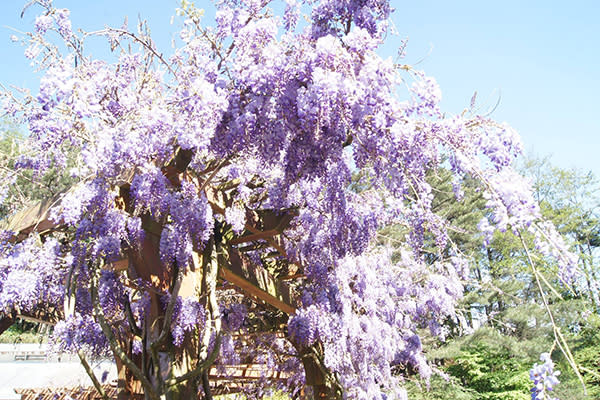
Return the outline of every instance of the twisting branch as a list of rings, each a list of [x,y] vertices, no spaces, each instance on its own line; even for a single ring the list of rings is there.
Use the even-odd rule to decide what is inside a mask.
[[[206,400],[213,400],[213,399],[210,387],[210,383],[208,373],[207,371],[203,371],[202,374],[202,385],[204,393],[204,396]]]
[[[116,28],[109,28],[103,31],[93,32],[88,34],[100,34],[105,31],[112,31],[124,36],[128,36],[143,46],[159,59],[161,63],[165,66],[174,77],[176,77],[176,75],[170,64],[165,60],[163,56],[154,49],[151,44],[141,39],[136,35],[124,29]]]
[[[119,344],[115,336],[104,315],[98,296],[99,272],[101,270],[94,265],[92,267],[90,283],[91,295],[93,307],[93,314],[96,320],[99,324],[115,356],[117,356],[141,383],[147,396],[152,400],[161,400],[160,397],[151,383],[144,374],[132,360],[128,356]]]
[[[193,379],[201,375],[210,368],[218,356],[222,339],[221,332],[221,318],[216,295],[216,289],[219,267],[218,262],[217,251],[218,247],[213,237],[206,245],[203,255],[203,289],[207,304],[208,316],[201,343],[200,342],[199,360],[195,368],[183,375],[167,380],[166,385],[171,386]],[[212,348],[210,352],[209,351],[212,334],[214,331],[214,340]],[[209,388],[205,388],[205,393],[207,389],[210,392]]]
[[[540,280],[539,277],[539,272],[535,266],[525,241],[522,236],[520,231],[517,231],[518,236],[525,251],[529,263],[536,281],[544,306],[551,321],[556,342],[565,357],[576,374],[583,387],[585,393],[587,394],[585,383],[580,373],[576,362],[565,339],[555,321]]]
[[[110,399],[106,392],[97,378],[93,370],[87,361],[83,350],[78,350],[78,354],[80,361],[86,372],[92,381],[93,385],[101,396],[103,400],[110,400]]]
[[[215,168],[213,172],[211,174],[202,184],[199,188],[198,191],[199,193],[203,192],[212,180],[217,174],[224,166],[228,165],[232,157],[228,157],[224,159],[215,167]]]
[[[111,36],[111,33],[115,33],[121,36],[127,36],[142,45],[149,53],[145,54],[146,63],[144,72],[147,73],[152,60],[152,56],[156,57],[167,69],[176,80],[177,76],[171,65],[165,60],[163,56],[154,49],[151,38],[149,42],[139,37],[135,34],[122,27],[122,28],[107,27],[104,29],[88,32],[84,32],[82,38],[79,42],[82,43],[87,37],[94,36]],[[125,51],[131,52],[131,45],[129,45],[128,50],[124,49],[119,40],[115,40],[115,45],[111,44],[111,52],[118,46]],[[140,29],[146,21],[140,21]],[[83,61],[84,59],[80,51],[78,52]],[[77,46],[72,45],[72,47],[78,50]],[[144,36],[140,30],[139,34]],[[145,36],[149,38],[147,32]],[[142,82],[142,86],[146,83]]]
[[[220,345],[222,341],[222,335],[219,333],[216,337],[213,347],[210,353],[204,361],[198,363],[194,369],[194,370],[188,372],[183,375],[166,380],[166,386],[168,387],[176,385],[197,377],[207,371],[215,361],[219,353]]]
[[[152,343],[151,347],[158,348],[167,338],[170,332],[171,323],[175,305],[178,297],[182,282],[182,275],[179,270],[179,268],[176,268],[175,277],[175,282],[172,289],[170,298],[166,308],[163,323],[159,337]]]
[[[74,313],[76,299],[75,301],[75,297],[76,286],[77,274],[76,267],[74,264],[70,269],[68,274],[67,281],[65,286],[67,290],[64,300],[64,314],[66,318],[72,316]]]
[[[160,366],[160,361],[158,357],[158,349],[164,342],[167,339],[170,332],[171,323],[175,305],[177,301],[182,282],[182,275],[176,264],[175,267],[175,280],[169,301],[167,305],[163,319],[163,324],[158,338],[153,341],[150,346],[151,357],[154,369],[154,374],[161,391],[163,391],[164,387],[161,377]]]
[[[127,317],[128,322],[130,326],[132,333],[137,336],[140,337],[142,336],[142,330],[138,327],[134,317],[129,298],[126,298],[125,303],[125,310]]]

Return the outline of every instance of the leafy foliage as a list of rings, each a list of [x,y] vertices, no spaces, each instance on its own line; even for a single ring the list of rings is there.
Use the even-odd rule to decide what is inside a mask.
[[[475,244],[471,253],[476,261],[472,266],[471,279],[465,286],[466,293],[461,303],[467,318],[461,324],[467,327],[455,331],[453,338],[445,343],[427,342],[427,352],[453,380],[455,387],[432,380],[431,393],[432,398],[445,396],[447,391],[473,390],[475,398],[531,398],[529,371],[541,353],[556,347],[554,328],[558,328],[566,337],[576,362],[586,384],[587,396],[573,369],[561,353],[555,350],[553,356],[558,362],[560,384],[556,386],[554,396],[567,399],[589,399],[597,397],[597,329],[593,327],[597,320],[594,302],[594,252],[589,253],[586,246],[580,246],[582,239],[587,240],[586,235],[577,234],[581,226],[593,226],[597,199],[594,195],[597,185],[593,176],[575,171],[563,171],[541,160],[526,160],[524,170],[533,180],[536,196],[541,203],[541,211],[555,223],[579,253],[582,268],[588,271],[589,280],[582,276],[570,290],[556,281],[556,266],[552,260],[535,252],[532,237],[524,235],[526,242],[531,249],[553,319],[554,325],[545,307],[522,245],[513,235],[496,231],[486,250],[480,251]],[[467,189],[463,192],[466,199],[480,198],[478,191]],[[458,225],[460,231],[469,231],[476,222]],[[485,213],[485,208],[473,209],[472,214]],[[464,241],[464,247],[469,248],[469,241]],[[477,323],[484,326],[477,329]]]
[[[486,333],[480,332],[459,347],[457,355],[447,362],[444,369],[452,376],[458,379],[462,385],[477,392],[480,399],[501,399],[506,398],[525,399],[529,398],[529,391],[531,386],[528,370],[530,366],[529,359],[507,345],[516,343],[516,341],[508,341],[493,329]]]
[[[0,207],[0,218],[4,218],[29,205],[33,202],[52,198],[72,185],[75,181],[69,174],[67,169],[63,169],[53,166],[41,174],[37,174],[30,170],[18,170],[16,166],[20,158],[28,154],[26,138],[18,127],[5,120],[1,129],[0,139],[0,179],[3,183],[2,203]],[[72,164],[74,157],[70,155],[68,164]]]

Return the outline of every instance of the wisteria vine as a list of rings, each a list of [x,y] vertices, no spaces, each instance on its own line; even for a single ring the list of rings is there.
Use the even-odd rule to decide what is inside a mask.
[[[302,365],[311,357],[325,373],[332,394],[354,399],[406,398],[401,371],[410,367],[427,379],[433,372],[425,357],[417,329],[427,327],[436,335],[443,335],[443,322],[454,315],[469,260],[449,238],[447,220],[432,209],[433,191],[427,175],[442,167],[452,171],[457,202],[464,179],[478,181],[490,211],[479,225],[485,242],[495,230],[534,233],[538,250],[559,260],[561,278],[567,283],[574,278],[576,261],[552,225],[542,222],[529,185],[510,165],[521,150],[520,138],[510,127],[479,115],[447,115],[440,110],[441,91],[435,79],[414,68],[380,57],[377,51],[385,39],[392,7],[386,0],[352,0],[288,1],[280,17],[266,0],[219,0],[215,24],[203,24],[200,11],[185,2],[179,12],[184,19],[175,50],[167,58],[156,48],[146,30],[130,31],[126,26],[89,33],[75,33],[66,9],[54,8],[51,0],[40,0],[33,32],[22,39],[29,44],[25,54],[43,73],[38,94],[18,98],[5,92],[3,101],[5,113],[28,126],[30,151],[20,159],[17,166],[41,175],[51,167],[69,168],[68,173],[78,182],[52,209],[52,220],[65,231],[43,241],[34,235],[18,243],[9,238],[2,242],[0,265],[0,309],[5,312],[51,306],[66,310],[54,333],[58,349],[102,354],[110,348],[146,389],[162,393],[179,382],[174,367],[161,371],[158,353],[183,347],[208,361],[216,348],[216,365],[226,372],[228,364],[254,360],[287,374],[280,387],[297,394],[308,380]],[[179,297],[181,282],[197,268],[220,258],[231,237],[246,235],[252,217],[265,210],[294,214],[277,243],[262,238],[243,256],[264,266],[274,250],[302,276],[292,284],[301,299],[279,337],[275,331],[259,334],[256,321],[269,320],[250,302],[219,288],[218,302],[207,282],[199,295]],[[162,269],[171,278],[161,281],[107,267],[147,245],[157,235]],[[117,56],[116,61],[96,60],[85,53],[85,38],[104,36]],[[375,242],[377,229],[394,224],[404,233],[396,255]],[[200,387],[207,366],[185,375]],[[248,395],[260,396],[271,381],[247,387]],[[431,240],[435,243],[436,262],[426,257]],[[63,38],[60,46],[51,43],[51,31]],[[128,344],[122,354],[114,350],[116,342]],[[308,23],[299,23],[306,10]],[[224,207],[214,205],[220,195]],[[138,354],[139,369],[132,360]]]

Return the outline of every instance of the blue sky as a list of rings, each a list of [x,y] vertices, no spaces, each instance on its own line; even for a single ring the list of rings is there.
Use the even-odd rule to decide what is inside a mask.
[[[401,38],[409,39],[404,63],[418,63],[418,67],[437,79],[443,91],[442,107],[453,114],[467,107],[474,92],[478,91],[478,101],[484,111],[493,106],[500,97],[500,103],[492,115],[496,120],[508,122],[520,132],[526,149],[542,156],[551,156],[554,163],[564,168],[575,167],[585,171],[591,170],[600,178],[600,117],[600,8],[600,1],[515,1],[413,0],[409,2],[391,1],[396,10],[392,18],[400,36],[392,36],[381,54],[394,55]],[[148,21],[159,48],[169,51],[171,38],[178,28],[169,22],[178,4],[178,0],[53,0],[56,6],[71,9],[74,27],[91,31],[107,25],[120,26],[126,14],[131,26],[140,16]],[[39,9],[31,7],[22,20],[19,16],[24,0],[1,0],[0,5],[0,44],[5,59],[0,64],[0,82],[5,85],[25,86],[35,91],[38,79],[23,56],[23,48],[10,41],[11,27],[23,31],[30,30]],[[212,17],[212,2],[196,0],[196,6],[207,9],[206,24]],[[107,47],[91,47],[92,53],[102,53]]]

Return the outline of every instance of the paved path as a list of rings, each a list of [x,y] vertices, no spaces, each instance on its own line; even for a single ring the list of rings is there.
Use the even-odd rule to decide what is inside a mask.
[[[20,397],[14,397],[14,388],[21,388],[69,387],[86,386],[91,386],[92,383],[76,356],[66,356],[58,357],[54,355],[50,356],[46,355],[46,348],[44,344],[0,344],[0,400],[16,399]],[[105,382],[109,382],[117,378],[116,368],[113,362],[108,360],[90,362],[96,375],[100,379],[106,374]]]
[[[0,363],[0,389],[29,388],[62,387],[91,386],[92,383],[81,365],[77,362],[32,362],[19,361],[13,362]],[[111,361],[104,361],[100,363],[93,364],[95,374],[100,380],[105,372],[107,373],[106,382],[116,379],[116,368]]]

